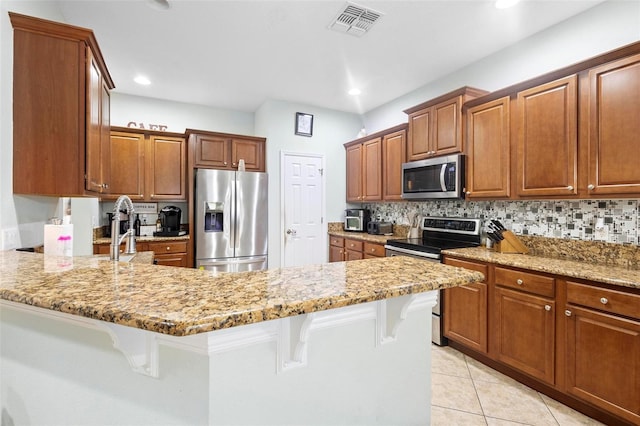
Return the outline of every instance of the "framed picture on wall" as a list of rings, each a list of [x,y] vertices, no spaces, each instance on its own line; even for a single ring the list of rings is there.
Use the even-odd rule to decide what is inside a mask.
[[[313,115],[305,113],[297,112],[295,119],[295,134],[303,136],[311,137],[313,132]]]

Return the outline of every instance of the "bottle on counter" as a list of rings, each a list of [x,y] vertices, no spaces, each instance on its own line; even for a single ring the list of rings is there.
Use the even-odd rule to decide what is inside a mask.
[[[156,232],[161,232],[162,230],[162,226],[160,218],[158,216],[158,218],[156,222]]]
[[[141,230],[141,222],[139,218],[139,217],[138,213],[134,222],[134,226],[135,236],[140,236]]]

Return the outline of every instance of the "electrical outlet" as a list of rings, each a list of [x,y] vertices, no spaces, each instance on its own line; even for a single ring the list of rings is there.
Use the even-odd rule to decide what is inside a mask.
[[[20,241],[19,232],[17,228],[8,228],[2,231],[2,249],[7,250],[14,249],[19,247]]]
[[[604,220],[603,218],[598,218],[595,225],[594,230],[594,238],[595,240],[604,241],[608,240],[609,236],[609,230],[607,226],[605,225]]]

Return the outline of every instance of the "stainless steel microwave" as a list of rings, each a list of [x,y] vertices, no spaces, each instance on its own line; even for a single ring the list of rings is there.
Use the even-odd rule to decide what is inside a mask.
[[[465,156],[462,154],[443,156],[413,162],[403,163],[402,168],[402,198],[407,199],[459,199],[464,198],[464,191],[465,181],[464,177],[465,163]]]

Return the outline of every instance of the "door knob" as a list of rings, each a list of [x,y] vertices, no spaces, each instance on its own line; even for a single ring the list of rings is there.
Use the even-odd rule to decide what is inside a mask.
[[[286,234],[294,236],[297,234],[297,231],[292,229],[287,229],[286,232]]]

